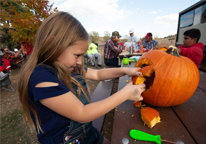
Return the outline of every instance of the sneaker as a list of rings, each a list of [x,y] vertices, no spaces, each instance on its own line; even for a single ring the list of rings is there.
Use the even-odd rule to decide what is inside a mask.
[[[98,64],[99,67],[101,67],[103,66]]]
[[[95,67],[95,65],[92,65],[92,67]]]
[[[109,80],[104,80],[104,82],[112,81],[114,79],[107,79]]]

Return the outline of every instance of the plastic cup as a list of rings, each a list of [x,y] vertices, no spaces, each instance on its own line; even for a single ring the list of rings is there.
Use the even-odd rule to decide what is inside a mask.
[[[140,45],[140,53],[143,53],[143,45]]]
[[[123,60],[123,64],[125,65],[129,64],[129,60],[128,57],[124,57]]]

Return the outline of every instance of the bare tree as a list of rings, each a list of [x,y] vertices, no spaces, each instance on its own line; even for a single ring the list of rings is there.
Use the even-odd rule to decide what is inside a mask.
[[[111,34],[107,31],[104,32],[104,37],[103,38],[105,42],[111,37]]]
[[[128,39],[129,37],[129,36],[125,34],[123,38],[124,39]]]
[[[89,36],[92,42],[94,43],[98,43],[99,39],[99,33],[95,31],[91,31],[93,32],[89,33]]]
[[[158,39],[158,36],[156,35],[155,34],[154,39]]]

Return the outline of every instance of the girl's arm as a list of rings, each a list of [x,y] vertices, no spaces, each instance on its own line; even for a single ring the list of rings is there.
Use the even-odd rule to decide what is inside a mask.
[[[122,89],[116,93],[109,97],[103,100],[85,105],[71,92],[65,93],[65,94],[50,98],[47,98],[39,101],[43,104],[43,105],[54,111],[59,114],[75,121],[82,123],[84,123],[92,121],[98,118],[107,113],[122,103],[127,100],[139,101],[143,99],[141,95],[142,92],[145,91],[145,86],[144,84],[138,85],[132,85],[132,83],[129,83]],[[54,86],[57,84],[53,83],[44,82],[36,85],[36,87],[45,87]]]
[[[114,68],[104,69],[96,70],[88,68],[87,70],[86,77],[87,79],[100,81],[103,80],[115,78],[120,77],[125,75],[132,76],[137,76],[142,74],[137,71],[141,68]]]

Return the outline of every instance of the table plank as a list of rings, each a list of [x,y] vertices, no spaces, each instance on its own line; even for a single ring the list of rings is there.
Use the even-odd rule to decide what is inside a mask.
[[[146,53],[148,52],[143,52],[145,53],[131,53],[133,54],[128,53],[124,54],[125,53],[120,53],[119,56],[122,57],[125,55],[129,57],[132,56],[141,56]]]
[[[131,101],[127,101],[117,107],[117,111],[115,112],[114,119],[112,136],[111,143],[114,144],[121,144],[122,139],[124,138],[128,138],[130,142],[130,144],[136,144],[137,142],[130,138],[129,134],[130,130],[135,129],[141,130],[141,131],[155,135],[161,135],[162,139],[164,139],[176,142],[181,141],[185,143],[195,144],[195,142],[190,135],[187,130],[170,107],[164,108],[156,107],[152,107],[155,109],[160,112],[161,122],[157,124],[154,128],[150,129],[150,128],[146,126],[145,127],[143,122],[141,119],[140,108],[137,108],[133,106],[133,102]],[[129,82],[129,77],[127,76],[123,76],[125,77],[120,77],[118,90],[122,89],[125,85],[127,79]],[[138,144],[144,144],[148,143],[149,144],[153,142],[148,142],[138,141]],[[133,67],[134,64],[133,64],[126,66],[129,67]],[[122,67],[126,67],[125,65]],[[134,115],[134,117],[131,116]]]
[[[96,88],[91,96],[91,100],[92,102],[96,102],[104,99],[110,96],[112,91],[115,79],[110,80],[112,81],[101,81]],[[97,119],[93,121],[93,126],[99,130],[100,133],[101,131],[105,115],[102,116]]]
[[[199,72],[200,74],[200,79],[198,87],[205,91],[206,93],[206,72],[200,70]]]
[[[182,104],[178,106],[174,106],[173,108],[181,120],[190,132],[193,137],[198,144],[202,144],[206,142],[206,106],[205,108],[206,102],[206,92],[202,90],[199,88],[197,88],[197,89],[193,95],[189,100]]]

